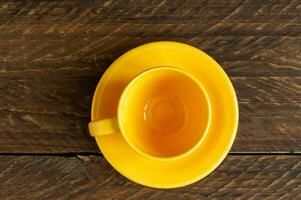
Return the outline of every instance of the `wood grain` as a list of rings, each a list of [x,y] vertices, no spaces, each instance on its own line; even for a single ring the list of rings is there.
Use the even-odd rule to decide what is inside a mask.
[[[301,199],[301,133],[301,1],[297,0],[266,1],[256,0],[233,0],[229,1],[217,0],[202,1],[190,0],[150,0],[129,1],[125,0],[24,1],[20,0],[2,0],[0,4],[0,139],[0,193],[0,199],[163,199]],[[98,81],[104,71],[116,58],[129,49],[145,43],[160,40],[170,40],[182,42],[196,46],[215,58],[222,66],[230,77],[236,90],[239,102],[240,116],[239,132],[232,150],[233,154],[227,157],[220,167],[205,179],[185,188],[170,190],[156,190],[138,185],[121,176],[100,156],[70,156],[78,153],[99,155],[99,149],[87,132],[92,95]],[[286,155],[256,155],[261,152],[290,152]],[[50,154],[54,156],[10,156],[14,154]]]
[[[188,43],[204,50],[217,59],[231,76],[301,76],[300,58],[301,32],[300,16],[301,10],[299,1],[246,1],[238,0],[227,3],[221,0],[209,1],[150,1],[87,1],[83,4],[80,0],[74,1],[47,2],[33,1],[8,1],[0,1],[0,77],[58,77],[77,77],[98,76],[116,58],[128,49],[147,42],[161,40],[173,40]]]
[[[89,115],[93,92],[98,80],[77,80],[73,79],[67,80],[52,80],[42,79],[28,80],[30,79],[18,80],[0,80],[0,87],[2,92],[0,102],[1,106],[0,127],[0,134],[2,138],[0,141],[0,152],[37,152],[93,152],[97,151],[97,147],[93,140],[89,135],[87,129],[87,125],[90,119]]]
[[[201,1],[163,1],[155,0],[127,1],[123,0],[107,1],[89,0],[84,2],[79,0],[71,1],[28,1],[6,0],[0,2],[0,135],[0,153],[39,153],[98,152],[96,145],[87,132],[91,99],[98,80],[110,63],[128,49],[147,42],[161,40],[175,40],[193,45],[212,55],[222,66],[231,78],[238,95],[240,110],[240,123],[238,136],[232,151],[288,151],[293,152],[301,150],[300,120],[301,94],[301,56],[301,2],[296,0],[264,1],[235,0],[227,2],[221,0]]]
[[[188,187],[177,189],[161,190],[144,187],[136,184],[119,175],[102,157],[90,157],[82,156],[78,157],[20,156],[22,157],[8,156],[0,156],[0,194],[2,199],[50,199],[141,199],[204,199],[301,199],[301,161],[299,156],[228,156],[219,168],[204,179]]]
[[[61,40],[0,40],[1,54],[0,61],[0,78],[6,77],[21,78],[26,77],[30,78],[59,77],[93,77],[100,76],[105,69],[120,55],[131,48],[147,42],[159,40],[171,40],[183,42],[193,45],[203,50],[212,56],[217,60],[230,76],[301,76],[301,58],[297,55],[301,55],[301,37],[285,37],[255,36],[199,36],[194,39],[178,39],[163,33],[164,37],[140,38],[126,36],[114,37],[108,39],[104,36],[98,39],[94,38],[92,43],[83,38],[68,38]]]
[[[98,152],[98,149],[94,142],[94,139],[88,135],[87,125],[90,119],[90,110],[93,92],[98,80],[94,79],[6,79],[0,81],[0,93],[2,97],[0,100],[0,133],[1,137],[0,144],[0,152],[10,153],[15,152],[29,152],[34,153],[45,152]],[[301,117],[301,89],[301,77],[235,77],[231,79],[236,89],[239,101],[240,109],[240,121],[239,130],[235,144],[232,151],[301,151],[301,127],[300,123]]]

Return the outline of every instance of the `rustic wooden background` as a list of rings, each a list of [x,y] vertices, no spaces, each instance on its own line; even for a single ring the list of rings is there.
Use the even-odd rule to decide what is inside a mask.
[[[184,1],[180,0],[108,1],[89,0],[59,1],[25,1],[5,0],[0,3],[0,199],[198,199],[202,198],[233,199],[301,199],[301,0],[232,0]],[[87,130],[92,95],[98,81],[105,69],[120,55],[127,50],[144,43],[159,40],[171,40],[183,42],[199,47],[215,58],[223,67],[231,79],[237,92],[240,110],[240,123],[237,137],[230,154],[218,169],[206,178],[190,186],[179,189],[167,190],[158,190],[140,186],[119,175],[104,159]]]

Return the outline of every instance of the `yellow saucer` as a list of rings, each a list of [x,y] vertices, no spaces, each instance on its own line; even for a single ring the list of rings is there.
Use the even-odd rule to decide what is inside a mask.
[[[190,184],[199,180],[206,176],[218,166],[226,156],[232,145],[236,134],[238,123],[238,105],[234,89],[229,79],[226,74],[218,64],[210,57],[200,50],[191,46],[182,43],[161,41],[150,43],[137,47],[125,53],[112,63],[101,79],[94,94],[91,115],[92,121],[95,120],[116,116],[118,101],[123,90],[133,77],[146,69],[158,66],[171,66],[180,68],[192,74],[201,82],[208,94],[212,107],[212,118],[210,127],[207,136],[199,147],[190,154],[183,158],[178,160],[164,161],[157,161],[145,158],[130,148],[120,134],[114,134],[96,137],[96,141],[104,156],[113,167],[124,176],[133,181],[146,186],[157,188],[172,188],[184,186]]]

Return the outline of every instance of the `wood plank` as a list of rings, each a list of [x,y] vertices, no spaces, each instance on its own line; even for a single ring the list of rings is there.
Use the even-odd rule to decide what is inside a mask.
[[[221,25],[220,20],[229,20],[229,22],[235,22],[244,20],[246,22],[293,22],[298,23],[298,17],[300,17],[300,2],[295,0],[271,1],[264,2],[260,1],[249,1],[237,0],[226,2],[219,0],[215,0],[199,2],[195,0],[179,1],[167,1],[155,0],[153,1],[141,0],[137,2],[131,2],[124,0],[113,0],[104,2],[102,1],[88,0],[83,3],[81,0],[69,1],[62,1],[40,2],[38,1],[26,2],[15,0],[5,0],[0,2],[2,8],[0,14],[2,23],[6,22],[13,23],[23,22],[26,23],[35,23],[42,22],[46,23],[63,22],[74,22],[79,21],[85,23],[109,21],[114,22],[131,21],[140,22],[149,21],[153,23],[162,22],[175,22],[185,20],[191,23],[193,22],[198,23],[200,19],[207,21],[203,18],[214,19]]]
[[[131,48],[151,41],[162,40],[173,40],[187,43],[200,48],[212,56],[217,60],[230,76],[301,76],[301,58],[297,55],[301,55],[301,37],[248,36],[198,36],[191,38],[176,38],[164,33],[160,36],[145,37],[141,38],[137,37],[129,36],[125,33],[117,37],[106,36],[86,38],[82,37],[74,38],[70,36],[65,39],[57,40],[32,40],[28,39],[20,40],[12,40],[0,39],[0,77],[17,77],[21,78],[26,77],[36,78],[51,77],[93,77],[98,76],[120,55]],[[128,31],[129,27],[123,31]]]
[[[204,179],[190,186],[177,189],[165,190],[154,189],[138,185],[126,179],[119,174],[101,157],[85,157],[87,156],[71,157],[39,156],[0,156],[0,190],[1,198],[6,199],[98,199],[165,199],[201,199],[205,198],[218,199],[301,199],[301,161],[300,156],[228,156],[226,159],[214,172]]]
[[[0,79],[0,93],[2,98],[0,100],[0,153],[6,153],[29,152],[34,153],[85,152],[98,152],[98,149],[93,140],[88,134],[87,125],[90,119],[90,106],[94,89],[95,89],[98,79],[93,78],[89,79]],[[238,134],[232,151],[301,151],[301,127],[300,123],[301,117],[301,94],[300,90],[301,82],[301,77],[233,77],[232,81],[237,92],[240,108],[240,122]]]
[[[92,96],[98,80],[58,80],[36,79],[16,80],[0,80],[1,96],[0,102],[1,106],[0,124],[0,134],[3,138],[0,142],[0,152],[94,152],[98,149],[93,139],[88,135],[87,125],[90,119],[89,115],[90,111],[90,104],[92,100]]]
[[[240,111],[240,118],[238,134],[231,152],[241,151],[247,152],[250,151],[269,151],[300,152],[301,148],[301,127],[300,123],[301,119],[301,105],[299,100],[299,104],[289,103],[283,103],[279,104],[275,103],[240,103],[239,107]]]
[[[83,2],[77,1],[44,2],[0,1],[0,77],[43,77],[47,76],[78,77],[99,75],[116,58],[128,49],[147,42],[159,40],[173,40],[188,43],[204,50],[217,59],[231,76],[301,76],[300,60],[301,46],[300,1],[236,1],[226,2],[219,0],[202,2],[194,1],[140,1],[131,2],[119,0],[115,1],[88,1]]]

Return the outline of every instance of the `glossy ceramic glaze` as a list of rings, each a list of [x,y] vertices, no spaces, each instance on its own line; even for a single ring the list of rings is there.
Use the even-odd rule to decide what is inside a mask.
[[[188,73],[180,69],[172,67],[155,67],[144,71],[133,78],[124,90],[119,101],[117,120],[115,117],[93,121],[89,123],[89,128],[91,135],[96,136],[111,134],[121,133],[123,137],[134,150],[145,157],[156,160],[168,160],[179,159],[190,153],[198,147],[206,136],[209,128],[211,117],[211,108],[209,98],[205,90],[198,80]]]

